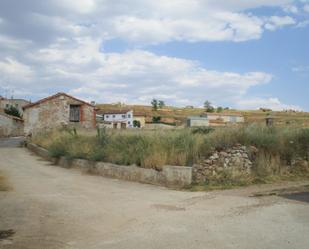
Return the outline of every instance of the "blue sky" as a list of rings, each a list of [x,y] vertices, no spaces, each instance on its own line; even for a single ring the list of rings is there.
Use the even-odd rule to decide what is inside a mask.
[[[152,98],[163,99],[168,105],[183,106],[189,105],[202,106],[206,99],[211,101],[215,106],[226,106],[242,109],[256,109],[260,107],[267,107],[275,110],[290,109],[298,109],[309,111],[309,19],[309,1],[275,0],[236,0],[230,1],[216,0],[177,0],[163,1],[133,0],[129,1],[87,0],[48,0],[43,3],[36,0],[24,0],[22,6],[18,0],[5,0],[0,2],[0,95],[11,95],[36,100],[59,91],[64,91],[86,100],[108,103],[122,102],[140,104],[150,103]]]

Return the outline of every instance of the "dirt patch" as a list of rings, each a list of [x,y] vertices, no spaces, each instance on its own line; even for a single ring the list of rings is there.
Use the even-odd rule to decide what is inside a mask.
[[[0,171],[0,191],[7,191],[11,189],[9,183],[8,185],[7,177],[3,174],[4,173]]]
[[[154,207],[161,210],[172,211],[185,211],[185,208],[181,207],[179,207],[172,205],[159,204],[156,204],[152,206]]]
[[[281,195],[280,196],[288,199],[302,202],[309,203],[309,192],[302,192],[298,193],[294,193]]]
[[[303,186],[294,187],[286,188],[274,189],[269,191],[257,192],[250,196],[251,197],[256,197],[273,196],[283,196],[281,197],[288,196],[292,196],[299,193],[309,193],[309,185],[305,185]]]
[[[12,229],[8,229],[10,230],[0,230],[0,241],[2,240],[6,240],[11,239],[11,238],[15,233],[16,232]]]

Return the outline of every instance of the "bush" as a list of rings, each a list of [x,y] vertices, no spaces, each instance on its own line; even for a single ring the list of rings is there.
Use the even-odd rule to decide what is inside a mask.
[[[214,131],[214,128],[210,127],[195,127],[197,128],[193,128],[192,131],[193,134],[206,134],[210,133]]]
[[[16,107],[12,106],[10,106],[6,108],[5,107],[4,111],[6,114],[20,118],[21,118],[21,115],[19,111]]]

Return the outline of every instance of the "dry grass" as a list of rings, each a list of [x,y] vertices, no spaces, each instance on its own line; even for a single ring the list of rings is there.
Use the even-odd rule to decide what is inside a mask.
[[[309,129],[283,128],[269,128],[257,125],[248,125],[250,126],[218,128],[210,132],[198,131],[198,132],[187,129],[153,131],[145,130],[100,130],[94,137],[94,133],[80,132],[75,133],[70,130],[62,130],[40,135],[33,138],[33,142],[48,149],[51,155],[55,157],[65,156],[69,158],[79,158],[97,161],[102,161],[125,165],[136,165],[145,168],[152,168],[160,171],[164,165],[190,166],[211,154],[216,150],[225,150],[237,144],[249,146],[254,146],[259,150],[255,158],[252,175],[236,175],[231,171],[223,172],[219,177],[208,184],[230,187],[250,184],[256,182],[266,182],[286,178],[290,179],[300,176],[309,177],[309,165],[292,165],[292,161],[299,158],[309,159]]]

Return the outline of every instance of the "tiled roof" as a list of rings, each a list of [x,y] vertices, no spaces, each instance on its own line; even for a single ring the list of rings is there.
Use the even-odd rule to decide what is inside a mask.
[[[22,108],[25,109],[30,108],[32,107],[42,103],[50,100],[54,98],[56,98],[60,96],[65,96],[69,98],[73,99],[84,104],[88,105],[92,107],[96,107],[92,105],[91,104],[84,101],[76,98],[65,93],[59,92],[61,93],[58,93],[54,95],[44,98],[38,101],[27,105]]]
[[[126,109],[112,110],[101,110],[103,109],[99,110],[98,109],[97,114],[105,115],[103,114],[126,114],[131,111],[130,109]]]

